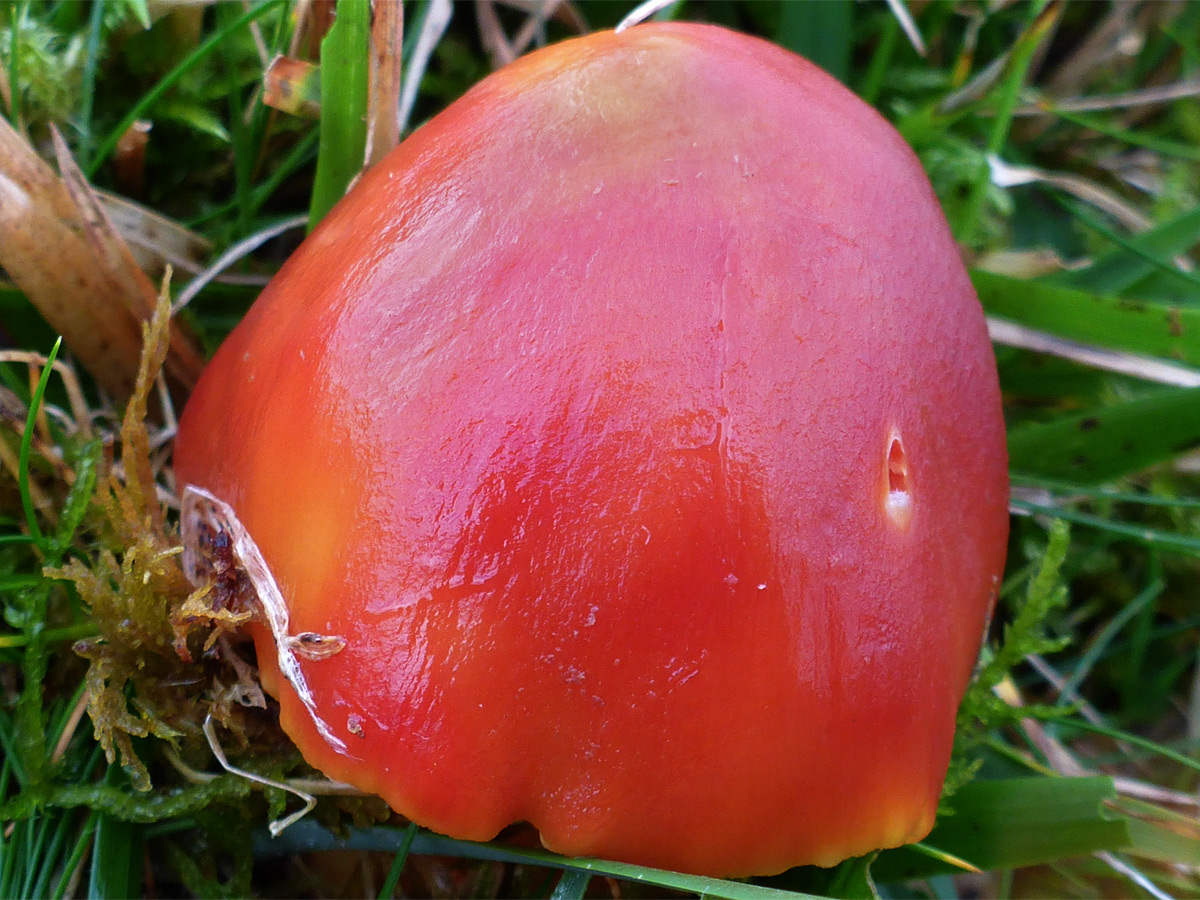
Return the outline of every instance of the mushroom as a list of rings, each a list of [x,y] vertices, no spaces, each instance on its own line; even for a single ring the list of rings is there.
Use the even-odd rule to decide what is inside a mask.
[[[279,700],[283,726],[315,768],[381,796],[412,821],[462,839],[490,839],[512,821],[531,821],[549,849],[713,875],[764,874],[918,840],[932,828],[957,713],[995,597],[1006,545],[1006,456],[997,377],[983,316],[935,197],[912,151],[881,117],[813,65],[769,43],[708,25],[651,24],[560,42],[492,74],[371,169],[285,265],[209,365],[181,420],[175,456],[191,547],[222,532],[258,589],[264,612],[253,629],[264,685]]]

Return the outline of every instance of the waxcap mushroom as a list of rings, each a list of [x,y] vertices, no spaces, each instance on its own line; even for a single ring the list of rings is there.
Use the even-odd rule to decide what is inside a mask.
[[[591,35],[537,51],[490,76],[415,133],[363,178],[286,264],[209,365],[180,422],[175,471],[192,502],[184,523],[237,523],[277,593],[253,630],[265,687],[280,700],[282,723],[311,763],[332,777],[377,793],[415,822],[460,838],[489,839],[511,821],[531,821],[551,849],[714,875],[765,874],[919,840],[932,826],[952,742],[955,712],[972,669],[1003,565],[1007,530],[1005,445],[996,370],[981,311],[935,197],[912,151],[883,119],[821,70],[774,45],[712,26],[664,22]],[[308,655],[302,634],[331,651]]]

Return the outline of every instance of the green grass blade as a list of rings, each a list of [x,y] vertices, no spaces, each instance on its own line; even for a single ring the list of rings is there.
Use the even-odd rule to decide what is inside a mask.
[[[24,867],[25,877],[18,893],[20,897],[36,897],[34,888],[39,875],[43,871],[44,861],[49,854],[46,846],[51,830],[51,817],[42,812],[23,822],[30,833],[30,839],[27,845],[27,855]]]
[[[1009,434],[1010,467],[1020,474],[1064,479],[1084,483],[1098,483],[1137,471],[1172,458],[1200,444],[1200,389],[1170,389],[1156,391],[1136,399],[1044,423],[1016,427]]]
[[[85,445],[75,462],[76,477],[63,504],[54,538],[52,555],[48,556],[46,565],[56,566],[73,539],[91,505],[103,449],[101,439],[94,439]]]
[[[20,37],[21,25],[27,14],[30,0],[22,0],[22,2],[13,4],[9,7],[10,15],[10,35],[8,80],[11,92],[11,101],[9,111],[10,121],[19,128],[21,120],[21,107],[22,93],[19,69],[20,49]]]
[[[1172,306],[1119,299],[1058,285],[1010,277],[976,270],[971,275],[984,310],[989,314],[1067,339],[1131,353],[1154,356],[1191,365],[1200,365],[1200,307]]]
[[[1070,495],[1083,495],[1084,499],[1098,501],[1109,501],[1134,504],[1152,507],[1164,507],[1185,510],[1193,510],[1200,509],[1200,499],[1181,497],[1160,496],[1143,492],[1124,491],[1103,489],[1088,485],[1055,479],[1033,477],[1012,473],[1010,479],[1014,485],[1043,488],[1051,492]]]
[[[1077,718],[1056,720],[1056,725],[1069,727],[1101,735],[1136,746],[1173,761],[1189,769],[1200,771],[1200,760],[1176,751],[1159,743],[1119,729],[1110,728]]]
[[[51,896],[51,900],[61,900],[65,895],[75,870],[80,864],[91,842],[96,829],[97,815],[92,811],[86,819],[83,827],[78,834],[70,854],[66,861],[54,891]]]
[[[310,231],[342,197],[350,183],[363,169],[365,152],[370,20],[370,5],[359,0],[338,0],[337,20],[321,43],[321,106],[320,135],[316,176],[311,198],[309,227]]]
[[[36,880],[32,882],[28,895],[41,898],[49,895],[49,884],[55,872],[63,861],[62,856],[65,849],[73,821],[76,817],[72,814],[59,812],[53,816],[54,826],[49,846],[39,855]]]
[[[1193,297],[1200,298],[1200,277],[1177,267],[1172,259],[1152,248],[1147,249],[1144,242],[1122,236],[1109,227],[1082,204],[1063,201],[1060,203],[1072,214],[1074,218],[1090,230],[1106,239],[1140,262],[1142,267],[1132,270],[1144,273],[1146,277],[1153,274],[1170,277],[1190,291]],[[1107,293],[1115,293],[1114,289],[1110,286],[1100,288]]]
[[[1150,584],[1132,601],[1122,607],[1104,626],[1096,637],[1088,646],[1080,660],[1059,690],[1057,705],[1065,705],[1069,702],[1067,698],[1073,695],[1098,661],[1102,658],[1114,639],[1128,623],[1158,598],[1165,586],[1165,581],[1158,579]]]
[[[863,856],[850,858],[832,867],[805,866],[791,869],[779,875],[764,879],[767,886],[794,891],[803,891],[840,900],[879,900],[880,896],[870,870],[877,853],[870,853]]]
[[[949,865],[956,869],[969,872],[978,872],[978,868],[972,864],[958,857],[943,850],[929,846],[923,842],[916,842],[907,846],[908,848],[926,855],[938,861]]]
[[[86,53],[83,70],[78,117],[78,127],[81,133],[81,139],[76,151],[78,165],[86,171],[90,166],[92,144],[94,139],[93,126],[93,116],[96,80],[100,55],[100,39],[107,0],[93,0],[90,13],[87,36]]]
[[[229,129],[225,137],[230,143],[233,153],[233,175],[234,201],[237,207],[237,233],[240,237],[251,231],[249,200],[252,169],[259,150],[249,138],[249,125],[243,121],[243,96],[236,69],[228,60],[222,60],[224,69],[225,95],[228,112]],[[225,5],[217,9],[228,17],[236,11],[236,7]],[[218,121],[212,124],[223,131],[223,125]],[[207,115],[207,110],[200,109],[196,111]]]
[[[136,19],[143,29],[147,30],[151,28],[151,21],[147,3],[147,0],[125,0],[126,4],[134,14]]]
[[[15,778],[19,786],[24,787],[28,782],[28,778],[23,768],[16,752],[15,741],[16,737],[14,723],[4,712],[0,710],[0,750],[3,750],[3,758],[2,775],[0,775],[0,786],[6,786],[10,775]],[[0,896],[4,896],[4,892],[0,891]],[[8,794],[0,794],[1,797]]]
[[[394,895],[399,879],[406,864],[413,840],[417,832],[417,827],[415,823],[410,823],[405,830],[402,840],[379,894],[379,900],[390,900]]]
[[[848,81],[853,43],[854,4],[849,0],[822,0],[822,2],[786,2],[782,3],[780,20],[775,40],[780,45],[808,59],[844,83]]]
[[[180,79],[216,50],[223,41],[240,29],[264,16],[285,0],[266,0],[261,5],[253,7],[229,24],[215,32],[171,70],[131,108],[124,118],[110,132],[98,148],[90,163],[84,170],[90,179],[99,167],[112,153],[120,139],[134,122],[145,115]]]
[[[107,813],[99,813],[97,820],[88,890],[88,900],[108,900],[112,898],[133,898],[141,895],[141,880],[139,872],[141,861],[141,826],[118,819]],[[104,782],[111,786],[123,785],[127,780],[118,766],[109,766]]]
[[[48,645],[58,641],[73,641],[93,636],[100,632],[94,622],[88,621],[69,626],[42,631],[37,636],[37,640],[44,644]],[[22,633],[0,635],[0,649],[8,649],[27,646],[32,639],[29,634]]]
[[[1068,508],[1037,503],[1015,497],[1010,500],[1010,509],[1033,515],[1041,515],[1093,528],[1132,540],[1137,543],[1194,556],[1200,557],[1200,539],[1139,525],[1122,522],[1107,517],[1078,512]]]
[[[498,844],[477,843],[453,839],[419,830],[412,840],[410,853],[416,854],[517,863],[602,875],[704,896],[731,900],[821,900],[814,895],[797,893],[740,882],[673,872],[630,864],[589,858],[571,858],[540,850],[530,850]],[[290,827],[277,838],[270,838],[264,833],[255,844],[255,856],[264,857],[296,852],[335,850],[383,851],[394,852],[405,842],[405,830],[383,827],[349,830],[345,835],[335,835],[314,821],[303,820]]]
[[[1052,103],[1045,106],[1048,112],[1066,121],[1130,144],[1162,154],[1192,161],[1200,161],[1200,148],[1192,145],[1160,138],[1144,132],[1111,125],[1102,117],[1058,109]]]
[[[900,32],[900,25],[895,16],[889,15],[880,35],[878,44],[873,53],[859,90],[861,98],[870,105],[875,106],[891,66],[899,42]]]
[[[1099,293],[1119,294],[1154,272],[1157,266],[1146,258],[1169,258],[1186,251],[1200,242],[1200,206],[1193,210],[1130,239],[1126,243],[1140,251],[1140,255],[1120,247],[1097,258],[1090,267],[1077,271],[1061,273],[1048,280],[1056,283]]]
[[[953,796],[954,815],[941,818],[925,843],[986,870],[1045,863],[1074,855],[1125,848],[1132,842],[1126,820],[1112,815],[1105,805],[1117,797],[1112,779],[1101,777],[1077,778],[1047,777],[971,782]],[[887,882],[960,871],[952,864],[906,848],[881,852],[871,868],[877,882]]]
[[[1001,85],[996,110],[986,148],[986,156],[999,155],[1009,134],[1021,90],[1038,47],[1051,32],[1061,9],[1061,4],[1054,2],[1029,4],[1029,24],[1012,49],[1007,74]],[[954,230],[960,241],[969,245],[973,243],[990,181],[990,173],[986,159],[981,164],[972,183],[969,195],[961,210]]]
[[[62,343],[62,338],[58,337],[48,357],[31,400],[20,445],[19,460],[19,486],[22,504],[27,526],[34,541],[45,555],[48,550],[47,542],[38,523],[29,486],[29,462],[33,437],[41,404],[53,369],[53,365]]]
[[[1200,866],[1200,840],[1189,834],[1131,817],[1128,821],[1132,844],[1124,851],[1131,855],[1158,860],[1176,865],[1190,866],[1195,867]]]
[[[299,140],[265,180],[253,188],[250,206],[250,215],[257,215],[260,210],[287,179],[314,157],[319,135],[315,128]],[[188,226],[193,228],[228,215],[238,209],[238,201],[234,200],[213,209],[208,212],[189,221]]]
[[[583,900],[592,876],[586,872],[575,870],[564,870],[554,890],[550,896],[550,900]]]
[[[36,575],[0,575],[0,592],[19,590],[30,588],[39,585],[42,580],[40,576]]]
[[[15,862],[14,839],[17,833],[17,825],[12,830],[0,829],[0,896],[5,897],[13,896],[12,884],[15,879],[15,873],[18,864]]]

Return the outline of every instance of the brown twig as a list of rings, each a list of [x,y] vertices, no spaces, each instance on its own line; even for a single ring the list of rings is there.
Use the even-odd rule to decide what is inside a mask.
[[[56,744],[51,757],[52,764],[57,764],[62,758],[71,740],[74,735],[83,716],[86,711],[89,697],[86,691],[82,691],[74,707],[59,739]]]
[[[519,56],[527,50],[534,39],[544,32],[545,24],[554,14],[561,4],[561,0],[547,0],[530,12],[525,22],[512,40],[512,46],[515,54]]]
[[[398,0],[375,0],[373,20],[370,39],[371,48],[368,105],[368,114],[365,167],[369,168],[382,160],[384,156],[400,142],[400,104],[402,85],[403,6]]]
[[[1114,94],[1080,97],[1057,100],[1051,99],[1040,100],[1017,109],[1015,115],[1022,116],[1053,114],[1057,111],[1072,112],[1088,112],[1137,107],[1172,102],[1177,100],[1200,96],[1200,78],[1190,78],[1170,84]]]
[[[61,359],[56,359],[52,368],[60,377],[68,397],[75,423],[84,440],[92,438],[91,419],[92,413],[88,407],[77,373],[69,363]],[[16,350],[0,350],[0,362],[18,363],[33,366],[44,366],[47,362],[47,357],[37,352]]]
[[[20,464],[17,452],[10,447],[6,441],[0,439],[0,464],[17,483],[20,479]],[[53,517],[56,506],[48,496],[33,480],[29,478],[28,482],[29,494],[34,506],[43,514],[49,517]]]
[[[475,5],[477,22],[482,44],[495,70],[515,60],[517,54],[509,41],[496,12],[493,0],[477,0]]]

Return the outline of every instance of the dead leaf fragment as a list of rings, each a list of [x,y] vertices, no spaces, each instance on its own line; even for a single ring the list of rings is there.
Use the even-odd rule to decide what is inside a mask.
[[[141,323],[149,319],[155,308],[157,291],[137,264],[57,132],[53,134],[61,179],[8,123],[0,119],[0,264],[103,388],[122,402],[132,394],[141,351]],[[173,322],[166,371],[172,385],[185,393],[193,386],[204,364],[193,338]]]
[[[95,190],[107,216],[125,240],[138,266],[154,281],[160,281],[168,265],[178,272],[195,275],[204,269],[212,253],[212,244],[206,238],[155,211],[126,198],[100,190]]]
[[[264,73],[263,94],[263,103],[267,106],[295,116],[310,119],[318,119],[320,115],[320,70],[316,64],[284,56],[277,56]]]

